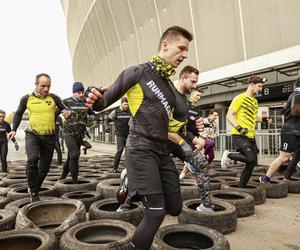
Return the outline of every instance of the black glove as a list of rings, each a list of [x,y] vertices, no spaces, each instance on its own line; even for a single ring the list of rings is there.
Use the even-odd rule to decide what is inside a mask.
[[[98,90],[100,92],[101,92],[102,95],[104,93],[101,91],[101,87],[98,88],[93,86],[89,86],[85,91],[83,97],[83,102],[86,102],[86,100],[88,97],[89,93],[91,93],[91,89],[94,88]]]
[[[187,142],[183,141],[183,143],[179,144],[181,148],[184,153],[184,161],[191,163],[192,159],[194,155],[194,153],[191,147]]]
[[[14,142],[14,146],[17,152],[19,150],[19,146],[17,142]]]
[[[104,129],[105,133],[109,133],[110,132],[110,128],[108,127]]]
[[[249,132],[247,128],[242,128],[242,127],[238,125],[236,128],[238,131],[242,136],[247,136],[245,135]]]

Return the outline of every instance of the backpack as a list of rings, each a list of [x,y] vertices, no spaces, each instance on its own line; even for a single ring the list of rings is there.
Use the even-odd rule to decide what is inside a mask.
[[[293,116],[300,117],[300,94],[297,90],[297,93],[292,97],[291,102],[291,115]]]

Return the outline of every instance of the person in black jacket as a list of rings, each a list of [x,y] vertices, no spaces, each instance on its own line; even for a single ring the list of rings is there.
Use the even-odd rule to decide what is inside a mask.
[[[0,110],[0,155],[2,167],[2,171],[5,172],[7,172],[7,159],[8,147],[7,132],[8,134],[11,130],[10,124],[5,121],[6,112],[2,110]],[[13,136],[12,140],[14,144],[16,150],[18,151],[19,147],[14,137]]]
[[[54,147],[57,154],[57,159],[58,165],[61,165],[62,163],[62,153],[61,146],[59,141],[61,136],[61,132],[63,127],[63,122],[61,117],[59,115],[56,119],[55,124],[55,143]]]
[[[281,144],[280,153],[278,157],[271,163],[266,175],[259,177],[260,182],[265,183],[269,183],[273,173],[279,169],[283,164],[289,160],[293,152],[298,152],[300,148],[300,116],[293,115],[292,108],[293,110],[293,101],[296,95],[300,95],[300,78],[298,78],[295,83],[295,88],[289,97],[284,107],[284,123],[281,132]]]
[[[90,116],[94,117],[95,113],[89,108],[85,106],[84,102],[82,102],[83,95],[84,91],[84,85],[80,82],[75,82],[73,85],[73,96],[63,100],[64,104],[71,113],[71,117],[65,121],[63,126],[63,130],[65,141],[66,146],[68,150],[68,154],[67,159],[63,167],[63,171],[60,179],[65,179],[70,171],[72,179],[74,184],[78,183],[79,163],[80,152],[80,148],[83,143],[83,139],[85,135],[86,131],[86,127],[88,123]]]
[[[106,120],[106,132],[109,132],[109,122],[114,121],[115,126],[115,130],[117,142],[117,151],[114,158],[113,170],[114,174],[118,172],[118,168],[121,156],[124,149],[129,132],[129,121],[131,117],[130,110],[129,111],[128,101],[127,97],[122,97],[121,99],[121,103],[120,107],[112,111],[109,115]]]
[[[136,229],[131,242],[132,249],[149,249],[152,243],[155,234],[164,219],[166,212],[173,216],[179,215],[182,209],[182,203],[178,173],[175,165],[167,149],[169,123],[171,112],[175,106],[176,100],[174,86],[170,78],[175,74],[175,69],[186,59],[190,41],[192,41],[193,36],[190,32],[179,26],[172,26],[165,31],[162,35],[159,44],[157,54],[148,62],[125,69],[117,78],[115,82],[105,91],[105,88],[101,88],[89,87],[85,93],[85,97],[86,105],[93,108],[96,111],[101,111],[119,99],[127,93],[129,106],[132,116],[132,122],[130,122],[129,134],[126,144],[125,157],[128,179],[129,197],[135,198],[137,196],[142,200],[145,210],[143,219]]]
[[[18,127],[22,119],[22,116],[27,108],[29,115],[29,122],[26,130],[25,143],[25,147],[27,155],[27,161],[26,170],[28,181],[29,191],[31,202],[39,201],[39,190],[49,170],[53,155],[55,139],[55,120],[60,111],[65,118],[70,117],[70,112],[68,112],[59,97],[49,92],[51,85],[51,79],[49,75],[44,73],[37,74],[35,84],[36,86],[35,91],[21,98],[20,103],[14,116],[13,122],[12,131],[8,133],[8,140],[15,136]]]

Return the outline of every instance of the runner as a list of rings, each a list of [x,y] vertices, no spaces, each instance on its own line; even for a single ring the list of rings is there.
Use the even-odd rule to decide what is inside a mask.
[[[60,113],[56,113],[56,107],[66,119],[71,115],[66,109],[59,97],[49,92],[51,85],[51,80],[50,75],[43,73],[37,75],[35,83],[36,87],[33,92],[22,97],[20,103],[14,116],[12,130],[12,131],[7,134],[8,139],[12,139],[15,135],[25,110],[27,109],[29,114],[29,122],[25,137],[25,147],[27,155],[27,161],[26,170],[28,181],[29,191],[31,202],[39,201],[39,190],[49,170],[53,155],[55,140],[55,116]]]
[[[225,169],[230,164],[230,160],[234,160],[239,161],[246,163],[244,168],[240,177],[239,188],[245,188],[251,176],[253,169],[257,164],[257,158],[258,150],[255,138],[255,130],[256,122],[261,122],[263,118],[257,117],[258,107],[258,103],[255,97],[257,93],[262,91],[263,83],[267,80],[259,76],[253,75],[248,78],[248,85],[247,90],[243,93],[235,97],[232,102],[230,106],[227,114],[227,118],[230,123],[233,127],[231,131],[233,143],[238,153],[230,152],[227,150],[224,151],[221,161],[221,167]]]
[[[6,112],[2,110],[0,110],[0,155],[1,159],[2,169],[3,172],[7,172],[7,162],[8,144],[7,135],[11,130],[11,128],[10,124],[5,121]],[[13,137],[11,140],[13,141],[15,148],[18,152],[19,147],[17,142],[15,138]]]

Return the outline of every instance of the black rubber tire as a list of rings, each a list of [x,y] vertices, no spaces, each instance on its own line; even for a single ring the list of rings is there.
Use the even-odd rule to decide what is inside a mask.
[[[7,197],[5,196],[0,196],[0,209],[2,209],[10,202],[12,201]]]
[[[265,203],[266,197],[266,191],[264,187],[258,184],[255,184],[251,182],[248,183],[246,188],[239,188],[238,186],[239,182],[229,182],[221,185],[221,190],[231,190],[249,193],[250,194],[252,195],[255,201],[255,205],[259,205]]]
[[[121,178],[109,178],[111,179],[102,180],[97,184],[96,189],[97,192],[100,193],[101,197],[105,199],[108,198],[114,198],[116,197],[116,193],[120,185],[121,180],[119,179]]]
[[[9,189],[10,188],[5,187],[7,188],[1,187],[0,188],[0,196],[6,196]]]
[[[7,249],[11,250],[15,249],[26,250],[58,250],[58,242],[55,236],[50,232],[46,231],[42,231],[34,229],[27,229],[23,230],[14,230],[2,232],[0,234],[0,249]]]
[[[101,199],[101,195],[98,192],[94,191],[76,191],[72,192],[66,193],[61,196],[61,198],[66,199],[71,199],[80,200],[85,205],[86,211],[89,211],[89,208],[92,203]]]
[[[246,217],[254,214],[255,210],[255,202],[253,196],[247,193],[243,192],[236,191],[230,190],[216,190],[211,192],[211,197],[215,200],[225,201],[230,203],[234,205],[236,209],[237,213],[237,217]]]
[[[193,179],[185,179],[180,181],[180,185],[182,200],[186,200],[199,198],[200,196],[200,192],[198,186],[197,187],[195,178]]]
[[[225,182],[223,183],[226,183],[230,181],[239,181],[239,177],[229,176],[219,176],[215,178],[223,181]]]
[[[0,209],[0,232],[14,229],[15,223],[16,215],[13,211],[6,209]]]
[[[27,177],[24,175],[14,174],[10,174],[0,180],[3,182],[8,186],[15,184],[23,183],[27,183],[28,181],[27,182]]]
[[[26,205],[28,205],[30,203],[30,199],[28,198],[22,198],[24,199],[19,199],[8,203],[4,208],[7,209],[14,211],[17,214],[20,209]],[[58,199],[60,198],[48,196],[40,196],[40,198],[42,201],[47,200],[53,200]]]
[[[16,184],[9,186],[9,190],[7,194],[7,198],[8,197],[12,200],[16,200],[29,197],[29,194],[27,190],[28,188],[28,184],[26,183],[22,183],[20,184]],[[56,197],[58,193],[57,192],[53,186],[49,185],[43,185],[40,190],[39,193],[40,196],[49,196]]]
[[[230,250],[230,246],[228,240],[220,233],[215,230],[200,225],[190,224],[178,224],[176,225],[170,225],[160,228],[156,234],[152,246],[152,250],[165,250],[188,249],[197,249],[220,250]]]
[[[222,201],[212,200],[215,207],[213,213],[204,212],[200,212],[195,209],[200,203],[200,199],[194,199],[192,200],[183,201],[183,206],[182,213],[178,217],[178,222],[182,224],[196,224],[208,227],[218,231],[223,234],[226,234],[235,231],[237,224],[237,215],[236,208],[231,204],[227,202]]]
[[[81,201],[69,199],[58,199],[54,200],[50,200],[35,202],[27,205],[23,207],[18,211],[16,219],[15,227],[16,229],[35,228],[39,228],[49,230],[54,233],[55,236],[60,236],[69,228],[77,224],[86,220],[86,212],[84,204]],[[67,216],[64,214],[66,212]]]
[[[111,220],[95,220],[84,222],[72,227],[63,234],[60,241],[60,249],[63,250],[110,250],[131,250],[132,248],[130,243],[135,230],[135,227],[129,223],[123,221]]]
[[[300,177],[296,177],[292,176],[291,179],[292,180],[288,180],[284,181],[287,182],[288,186],[288,191],[289,193],[293,193],[300,194]],[[282,176],[277,176],[279,177],[274,177],[279,180],[283,180],[284,177]]]
[[[76,191],[89,190],[93,190],[94,192],[97,184],[97,180],[86,179],[84,178],[79,178],[77,184],[73,184],[73,182],[71,178],[69,178],[62,180],[58,180],[54,185],[55,189],[58,191],[59,195],[63,195],[65,193]]]
[[[144,215],[144,210],[141,204],[139,203],[132,203],[131,209],[127,211],[117,212],[116,211],[119,206],[119,203],[116,198],[109,198],[101,200],[95,202],[90,206],[89,213],[89,219],[91,220],[104,219],[112,219],[124,221],[128,222],[136,226],[139,224],[142,219]]]
[[[265,184],[261,183],[260,184],[259,177],[252,177],[251,180],[253,182],[260,185],[264,186],[266,190],[266,197],[269,198],[283,198],[287,197],[288,193],[288,183],[281,180],[280,179],[272,178],[269,184]]]
[[[216,177],[212,177],[214,178],[210,178],[210,184],[211,190],[219,190],[221,189],[221,185],[226,182],[222,180],[221,180]]]
[[[218,177],[221,176],[229,176],[236,177],[238,172],[236,170],[232,169],[224,169],[217,167],[219,168],[214,168],[213,167],[212,172],[216,173]]]

